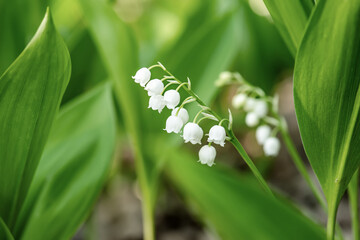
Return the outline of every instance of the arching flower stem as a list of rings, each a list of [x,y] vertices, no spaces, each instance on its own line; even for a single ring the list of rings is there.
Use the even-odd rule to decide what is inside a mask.
[[[164,88],[161,94],[162,96],[163,94],[168,87],[172,85],[177,84],[176,82],[171,82],[167,84]]]
[[[201,109],[196,115],[193,121],[195,124],[197,119],[199,117],[201,113],[205,111],[204,109]]]
[[[198,124],[203,120],[207,119],[211,119],[211,120],[215,121],[213,118],[209,117],[205,116],[207,117],[204,117],[200,119],[199,120],[197,123]]]
[[[165,76],[160,80],[163,81],[173,79],[175,78],[172,76]]]
[[[185,85],[189,85],[188,84],[187,82],[182,82],[176,89],[176,91],[179,91],[180,88]]]
[[[270,195],[274,197],[273,193],[269,186],[257,168],[244,149],[239,141],[234,134],[232,130],[227,127],[225,127],[226,132],[227,134],[230,138],[229,140],[244,160],[265,191]],[[200,106],[207,107],[207,106],[195,93],[184,84],[184,85],[180,86],[192,97],[193,97]],[[207,112],[208,112],[220,121],[223,119],[215,112],[211,109],[207,108]],[[180,85],[183,83],[178,79],[165,68],[162,69],[170,76],[173,76],[175,81],[177,81]],[[195,119],[193,120],[196,120],[196,116]]]
[[[219,123],[219,124],[217,125],[222,126],[222,123],[226,121],[230,122],[229,121],[229,119],[222,119]]]

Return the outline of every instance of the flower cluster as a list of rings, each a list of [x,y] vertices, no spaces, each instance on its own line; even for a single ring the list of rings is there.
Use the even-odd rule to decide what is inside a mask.
[[[280,142],[276,136],[280,122],[278,117],[270,117],[271,114],[279,116],[278,115],[277,105],[278,97],[273,98],[266,95],[262,89],[253,86],[246,82],[239,73],[223,72],[220,75],[216,85],[221,86],[227,84],[237,83],[239,86],[236,93],[232,99],[232,106],[236,109],[241,109],[246,112],[245,122],[248,127],[256,127],[256,138],[259,145],[263,146],[263,149],[266,156],[277,156],[280,150]],[[273,129],[269,127],[273,125]]]
[[[148,68],[140,68],[132,78],[145,89],[150,97],[148,107],[161,113],[165,106],[172,111],[166,121],[165,130],[168,133],[174,133],[179,134],[182,130],[182,136],[185,142],[185,143],[200,144],[205,132],[198,124],[204,119],[210,119],[219,122],[219,123],[211,128],[208,134],[207,145],[202,146],[199,152],[199,163],[210,166],[214,165],[214,161],[216,156],[216,150],[212,145],[212,143],[217,144],[223,147],[227,138],[226,130],[222,125],[223,121],[229,119],[223,119],[221,120],[217,117],[215,117],[211,109],[205,106],[191,90],[191,83],[188,77],[188,82],[182,82],[175,78],[162,64],[159,63]],[[201,109],[194,118],[193,122],[189,122],[189,116],[188,112],[184,107],[186,104],[197,101]],[[160,79],[151,79],[151,69],[155,67],[161,67],[168,75]],[[181,98],[179,92],[181,86],[191,95],[182,101],[181,105],[180,103]],[[172,85],[177,85],[176,89],[165,90]],[[201,119],[197,120],[200,115],[204,115]],[[169,83],[164,86],[165,81]],[[231,125],[229,121],[229,126]]]

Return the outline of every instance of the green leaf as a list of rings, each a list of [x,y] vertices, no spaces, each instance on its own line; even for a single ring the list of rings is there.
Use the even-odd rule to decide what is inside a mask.
[[[298,53],[295,68],[294,93],[296,112],[303,143],[310,162],[321,184],[328,202],[330,219],[329,225],[333,225],[336,215],[337,206],[352,176],[359,166],[360,160],[359,148],[360,140],[360,123],[359,119],[360,99],[360,76],[359,72],[360,60],[360,20],[359,16],[360,4],[359,0],[339,1],[330,0],[319,2],[311,19]]]
[[[291,53],[295,56],[300,43],[304,33],[307,22],[312,10],[314,4],[312,0],[263,0],[270,13],[275,24],[287,45]]]
[[[123,22],[119,18],[111,7],[105,1],[91,0],[80,0],[84,15],[89,25],[89,29],[93,37],[110,78],[113,82],[117,100],[123,117],[125,127],[129,135],[135,156],[136,171],[138,176],[143,199],[144,237],[149,240],[154,239],[154,224],[153,219],[156,196],[157,179],[158,173],[154,168],[154,163],[145,155],[143,140],[145,135],[143,130],[146,123],[152,124],[152,121],[147,122],[144,116],[146,105],[144,100],[147,94],[142,88],[135,84],[131,78],[135,73],[138,67],[138,55],[136,43],[132,30]]]
[[[234,62],[234,68],[231,69],[240,72],[243,77],[250,83],[261,88],[268,93],[272,91],[275,84],[285,69],[292,68],[293,66],[293,60],[291,56],[273,23],[264,17],[255,14],[249,5],[249,1],[241,1],[241,9],[238,14],[238,27],[241,32],[241,37],[238,43],[239,47],[239,52],[237,57]],[[258,70],[260,66],[261,71]]]
[[[10,231],[5,223],[1,217],[0,218],[0,239],[7,240],[14,240],[14,239]]]
[[[37,170],[28,195],[21,213],[21,220],[17,223],[15,236],[20,239],[41,239],[44,235],[48,239],[70,239],[88,214],[96,199],[106,179],[111,162],[115,144],[116,126],[115,115],[113,107],[111,89],[109,85],[98,87],[70,103],[63,108],[54,124],[49,140]]]
[[[30,1],[14,0],[12,1],[0,0],[0,69],[0,73],[3,73],[22,51],[32,37],[43,17],[48,1],[34,0]]]
[[[25,197],[39,161],[51,127],[59,106],[61,99],[70,77],[70,60],[68,51],[63,41],[57,32],[50,14],[49,9],[36,34],[22,53],[7,70],[0,79],[0,110],[1,114],[0,123],[0,181],[7,184],[0,184],[0,215],[10,228],[12,228]]]
[[[244,176],[240,176],[232,170],[216,165],[210,168],[197,162],[195,157],[186,153],[177,151],[172,151],[167,153],[170,159],[166,165],[167,175],[184,196],[189,204],[195,208],[196,212],[201,214],[201,218],[214,227],[222,239],[231,239],[242,240],[253,239],[282,240],[325,239],[325,233],[323,229],[304,216],[298,211],[291,207],[284,201],[276,200],[259,188],[253,178],[248,175]]]

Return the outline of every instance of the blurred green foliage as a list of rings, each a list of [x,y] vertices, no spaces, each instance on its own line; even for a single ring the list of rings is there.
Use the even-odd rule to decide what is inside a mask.
[[[199,214],[207,225],[216,229],[220,236],[226,239],[323,239],[325,235],[321,228],[286,201],[270,199],[253,181],[253,176],[239,177],[239,173],[225,167],[216,166],[211,169],[205,169],[197,163],[193,153],[183,153],[178,150],[179,140],[162,132],[168,109],[162,115],[147,109],[148,95],[132,81],[131,77],[139,67],[147,67],[159,61],[182,80],[190,77],[195,92],[207,103],[213,102],[217,93],[214,84],[221,71],[228,70],[240,72],[248,82],[261,87],[268,93],[272,92],[285,71],[292,68],[293,59],[269,16],[260,15],[247,0],[185,0],[181,1],[159,0],[94,0],[10,1],[0,0],[0,71],[4,72],[25,47],[35,32],[44,14],[47,4],[51,7],[57,29],[65,41],[72,61],[71,77],[62,101],[62,106],[41,159],[30,187],[29,194],[22,196],[23,206],[19,207],[20,216],[10,224],[6,219],[0,219],[0,235],[9,237],[7,225],[14,236],[19,239],[40,239],[44,236],[52,238],[67,239],[73,234],[89,213],[106,179],[115,145],[115,133],[126,133],[118,136],[129,140],[134,155],[137,175],[142,193],[144,233],[146,239],[155,239],[154,218],[159,185],[168,180],[179,190],[191,209]],[[45,74],[46,69],[28,62],[25,66],[36,68],[40,75]],[[56,52],[58,48],[45,48],[43,54]],[[161,77],[160,71],[153,70],[154,76]],[[47,79],[33,77],[46,83]],[[35,145],[42,151],[44,145]],[[115,127],[115,111],[118,119]],[[117,110],[113,109],[113,99]],[[116,131],[116,126],[124,131]],[[18,132],[15,137],[22,136]]]

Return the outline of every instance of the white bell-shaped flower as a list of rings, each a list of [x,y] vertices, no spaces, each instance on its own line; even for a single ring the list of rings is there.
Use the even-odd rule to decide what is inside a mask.
[[[257,101],[255,98],[248,97],[250,98],[247,98],[244,106],[244,110],[247,112],[249,112],[253,111]]]
[[[216,151],[214,147],[213,146],[205,145],[200,149],[199,154],[199,160],[201,164],[206,164],[211,167],[214,163],[214,162],[216,155]]]
[[[179,104],[180,100],[180,94],[175,90],[169,90],[165,92],[164,97],[165,103],[168,109],[173,109]]]
[[[153,95],[155,96],[151,96],[149,100],[149,104],[148,108],[150,108],[154,110],[158,110],[159,113],[161,113],[161,112],[165,106],[165,104],[164,97],[161,95]]]
[[[226,136],[226,132],[224,127],[217,125],[216,125],[212,127],[209,132],[209,136],[207,141],[210,142],[215,142],[213,143],[218,144],[223,147],[224,147]]]
[[[247,99],[247,95],[243,93],[238,93],[240,94],[235,95],[232,100],[232,106],[236,109],[238,109],[242,107],[246,103]]]
[[[183,131],[183,137],[185,141],[185,143],[190,142],[193,144],[201,144],[201,140],[203,136],[203,131],[201,127],[197,124],[192,122],[190,122],[186,124]]]
[[[268,138],[270,137],[271,133],[271,128],[267,125],[261,125],[263,126],[259,126],[256,130],[256,136],[257,142],[261,145],[263,145]]]
[[[178,117],[179,116],[183,122],[183,124],[186,124],[188,121],[189,117],[188,112],[185,108],[181,108],[178,113],[178,109],[180,108],[176,107],[178,108],[173,109],[171,115],[176,116],[176,113]]]
[[[268,137],[264,144],[263,149],[266,156],[273,156],[273,157],[277,156],[280,150],[280,141],[275,137],[270,137],[269,139]]]
[[[166,128],[164,130],[168,133],[174,132],[175,133],[179,133],[182,127],[183,127],[183,123],[182,119],[178,116],[170,115],[166,121]]]
[[[248,127],[253,127],[259,124],[259,118],[257,114],[253,112],[251,112],[246,115],[245,122]]]
[[[135,82],[140,84],[143,88],[150,79],[151,75],[150,69],[143,67],[136,72],[135,76],[131,77],[135,80]]]
[[[151,96],[157,95],[161,95],[162,92],[164,88],[164,85],[162,81],[158,79],[154,79],[150,81],[149,81],[145,88],[146,91],[148,91],[148,95]]]
[[[265,117],[267,115],[268,111],[268,105],[266,101],[262,100],[257,100],[254,107],[253,111],[261,118]]]

